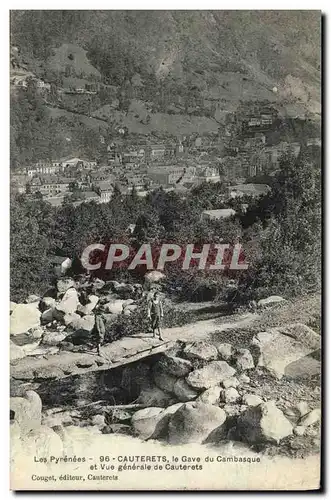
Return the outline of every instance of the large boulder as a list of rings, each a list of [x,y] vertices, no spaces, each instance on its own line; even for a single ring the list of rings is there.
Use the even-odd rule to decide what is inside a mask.
[[[146,439],[150,437],[154,433],[156,426],[160,419],[160,414],[163,410],[163,408],[155,407],[149,407],[135,412],[131,419],[131,423],[134,430],[141,438]]]
[[[77,311],[84,315],[90,315],[98,303],[99,299],[99,297],[95,295],[90,295],[88,298],[88,302],[87,304],[83,306],[84,305],[79,304],[77,308]]]
[[[58,305],[56,307],[56,311],[57,311],[64,314],[73,313],[76,311],[79,304],[79,300],[77,290],[74,288],[69,288],[65,293],[62,299]]]
[[[69,329],[77,331],[84,331],[86,332],[91,333],[94,327],[95,321],[95,316],[93,315],[86,315],[82,317],[77,316],[77,318],[75,314],[75,317],[70,323]]]
[[[169,443],[175,445],[191,443],[201,443],[205,441],[211,433],[220,428],[224,423],[226,419],[226,415],[224,411],[218,407],[212,405],[195,402],[190,402],[188,403],[184,403],[170,418],[168,429],[168,437]]]
[[[236,403],[240,400],[240,396],[237,390],[233,387],[229,387],[229,388],[223,390],[221,395],[222,401],[223,401],[228,404],[231,403]]]
[[[29,390],[23,397],[16,397],[10,398],[10,409],[11,419],[18,423],[21,432],[21,436],[27,435],[31,430],[39,429],[41,425],[42,411],[42,403],[40,398],[38,394],[34,391]]]
[[[145,405],[151,407],[166,407],[170,405],[174,402],[172,395],[168,393],[157,387],[153,387],[149,388],[147,387],[142,389],[137,399],[137,403]]]
[[[168,427],[171,416],[185,403],[176,403],[169,406],[162,411],[158,416],[158,421],[156,425],[155,429],[153,433],[150,437],[150,439],[158,439],[167,438],[168,434]]]
[[[187,383],[196,389],[207,389],[213,386],[218,385],[224,380],[227,379],[235,374],[236,370],[230,366],[227,362],[223,361],[213,361],[209,363],[209,364],[202,368],[192,371],[186,378]]]
[[[213,386],[206,390],[202,393],[199,396],[195,401],[200,402],[206,404],[217,405],[220,403],[221,387],[219,386]]]
[[[273,328],[265,332],[258,333],[253,339],[251,343],[251,351],[256,362],[257,366],[261,366],[268,370],[274,376],[280,379],[287,371],[287,367],[292,366],[298,361],[298,365],[308,356],[319,349],[320,345],[320,336],[307,326],[299,323],[281,327]]]
[[[235,377],[231,377],[222,381],[222,386],[226,389],[232,387],[237,388],[240,384],[239,380]]]
[[[218,357],[218,352],[215,346],[208,342],[202,341],[200,342],[195,342],[191,344],[187,345],[183,352],[183,354],[187,359],[192,360],[198,360],[207,361],[216,360]]]
[[[177,380],[177,378],[164,371],[157,363],[153,368],[153,373],[154,379],[156,386],[165,391],[170,393],[174,392],[174,386]]]
[[[53,346],[57,346],[60,343],[66,338],[66,334],[62,332],[56,331],[49,331],[45,332],[42,338],[41,343],[43,345]]]
[[[267,442],[274,442],[278,444],[280,440],[292,434],[293,427],[291,423],[284,415],[282,411],[278,409],[274,401],[269,401],[258,406],[250,407],[238,417],[237,424],[237,430],[242,440],[251,444],[255,444]]]
[[[54,313],[55,309],[53,308],[49,308],[45,310],[44,310],[41,315],[41,323],[43,324],[47,324],[52,322],[55,318],[56,313],[55,315]],[[61,316],[62,318],[62,315]]]
[[[113,300],[103,305],[103,309],[106,313],[117,314],[121,314],[123,311],[123,307],[126,303],[126,301],[124,300],[119,299],[117,300]]]
[[[254,362],[252,355],[248,349],[238,349],[236,355],[236,367],[239,371],[243,371],[247,370],[252,369],[255,367]]]
[[[57,282],[57,289],[59,294],[64,294],[68,289],[76,287],[75,282],[72,278],[62,278],[64,279],[59,279]]]
[[[262,299],[258,301],[258,307],[263,308],[272,306],[280,303],[285,301],[285,299],[283,297],[279,296],[269,296],[268,298]]]
[[[71,312],[73,313],[66,313],[63,318],[63,320],[62,320],[65,326],[68,326],[74,322],[81,319],[81,318],[77,313]]]
[[[263,403],[263,401],[261,397],[257,395],[251,394],[244,394],[242,398],[242,403],[247,406],[257,406]]]
[[[193,368],[191,362],[187,360],[174,356],[170,356],[165,354],[161,358],[157,363],[160,368],[164,371],[176,377],[183,377],[187,375]]]
[[[185,402],[190,401],[196,398],[198,394],[192,387],[188,385],[186,381],[183,379],[179,379],[175,382],[173,391],[174,393],[180,401]]]
[[[234,354],[234,349],[232,345],[228,343],[222,343],[217,345],[217,348],[220,358],[225,361],[230,361],[232,358]]]
[[[27,304],[17,304],[13,310],[10,316],[10,335],[18,335],[26,332],[32,328],[39,326],[40,322],[40,318],[41,314],[38,308],[38,302]]]
[[[46,296],[42,298],[39,304],[39,307],[41,311],[43,311],[54,308],[56,304],[56,302],[55,298]]]

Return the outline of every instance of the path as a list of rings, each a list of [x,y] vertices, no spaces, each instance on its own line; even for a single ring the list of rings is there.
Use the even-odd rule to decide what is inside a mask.
[[[13,361],[11,365],[11,376],[16,379],[23,380],[45,380],[55,378],[61,378],[73,375],[102,370],[107,370],[133,362],[151,355],[163,352],[173,345],[177,340],[188,341],[208,340],[212,332],[246,327],[257,319],[259,315],[250,313],[244,315],[238,320],[221,324],[219,318],[196,322],[179,327],[163,329],[163,341],[152,338],[151,334],[140,333],[130,337],[124,337],[102,347],[102,358],[94,352],[83,353],[63,351],[50,355],[27,356],[22,359]]]

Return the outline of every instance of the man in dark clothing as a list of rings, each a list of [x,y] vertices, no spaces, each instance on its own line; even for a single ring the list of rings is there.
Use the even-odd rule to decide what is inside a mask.
[[[159,340],[163,340],[160,329],[161,321],[163,317],[163,308],[159,292],[157,290],[148,302],[148,317],[150,320],[153,333],[153,337],[155,337],[155,330],[158,329]]]
[[[101,356],[100,349],[101,345],[104,343],[105,331],[106,331],[105,327],[105,323],[99,308],[97,307],[95,311],[95,325],[94,327],[97,345],[97,352],[99,356]]]

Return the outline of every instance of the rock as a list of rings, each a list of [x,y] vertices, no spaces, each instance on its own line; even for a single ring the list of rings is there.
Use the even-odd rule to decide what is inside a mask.
[[[112,423],[102,428],[102,433],[105,434],[119,434],[130,435],[134,434],[134,433],[131,426],[129,425],[118,423]]]
[[[97,427],[101,429],[106,426],[105,420],[105,416],[101,414],[97,414],[92,417],[91,422],[92,425]]]
[[[238,349],[236,355],[236,366],[238,370],[243,371],[247,370],[252,369],[255,367],[253,358],[249,350],[247,349]]]
[[[199,396],[196,400],[198,402],[205,403],[203,404],[218,405],[220,402],[220,398],[221,390],[220,386],[213,386],[206,390],[202,393]]]
[[[275,304],[279,304],[281,302],[285,302],[285,299],[280,296],[269,296],[268,298],[259,300],[257,305],[258,305],[259,308],[262,308],[275,305]]]
[[[67,289],[61,301],[56,307],[56,311],[66,314],[70,313],[74,313],[76,311],[79,304],[78,294],[76,289],[74,288],[70,288],[68,289]]]
[[[10,398],[10,408],[12,419],[20,425],[21,436],[27,435],[31,430],[39,429],[41,425],[42,409],[42,403],[40,398],[38,394],[34,391],[29,390],[23,397],[18,397]]]
[[[124,309],[124,313],[125,313],[129,312],[130,314],[137,310],[138,306],[139,305],[133,304],[126,305],[126,303],[123,307]]]
[[[257,406],[263,403],[263,402],[262,398],[256,395],[250,394],[245,394],[242,398],[242,402],[244,405],[251,406]]]
[[[112,301],[107,303],[103,305],[103,310],[106,312],[113,314],[121,314],[123,310],[123,307],[125,303],[125,300],[114,300]]]
[[[137,432],[140,437],[145,439],[150,437],[154,433],[156,426],[160,419],[160,414],[164,408],[154,407],[151,407],[136,411],[132,417],[131,422],[133,429]]]
[[[183,377],[187,375],[193,368],[191,362],[187,360],[183,359],[179,357],[171,356],[165,354],[157,363],[160,369],[176,377]]]
[[[41,367],[34,370],[33,374],[33,378],[37,380],[51,380],[59,378],[63,377],[63,373],[64,373],[62,369],[56,366],[51,366],[49,367]]]
[[[235,403],[239,401],[240,400],[240,396],[237,390],[233,387],[230,387],[222,391],[222,400],[226,403]]]
[[[10,360],[13,361],[17,359],[21,359],[25,357],[26,355],[23,347],[16,345],[14,342],[10,341]]]
[[[213,361],[202,368],[195,370],[187,375],[186,380],[190,386],[196,389],[207,389],[213,386],[218,385],[224,380],[231,377],[235,374],[236,370],[230,366],[224,361]]]
[[[48,309],[52,309],[55,307],[56,303],[56,302],[55,298],[51,297],[43,297],[40,302],[39,307],[41,311],[44,311]]]
[[[104,287],[106,283],[102,279],[98,278],[95,278],[93,282],[93,287],[95,290],[99,290],[103,288]]]
[[[187,403],[184,403],[170,418],[168,429],[169,443],[175,445],[191,443],[201,443],[206,440],[211,433],[222,426],[226,419],[226,415],[224,411],[216,406],[195,402],[191,402]]]
[[[225,404],[223,407],[223,409],[229,417],[236,417],[246,410],[247,410],[247,406],[243,405],[235,404]]]
[[[68,313],[64,315],[63,320],[64,325],[68,326],[74,322],[81,319],[81,318],[78,314],[73,312],[74,313]]]
[[[297,409],[301,417],[305,415],[309,412],[309,407],[306,401],[301,401],[303,402],[299,402],[295,407],[295,409]]]
[[[87,358],[76,362],[76,366],[79,368],[89,368],[94,365],[94,359]]]
[[[38,304],[39,306],[40,298],[39,296],[34,294],[30,294],[25,301],[28,304],[38,302]]]
[[[305,434],[306,428],[303,426],[296,426],[293,431],[295,435],[299,436],[303,436]]]
[[[16,335],[24,333],[33,328],[39,326],[40,322],[40,318],[41,314],[38,308],[38,303],[35,302],[30,304],[17,304],[13,310],[10,316],[10,335]]]
[[[158,271],[155,270],[145,274],[144,278],[146,282],[150,284],[153,283],[157,283],[164,279],[166,276],[162,272]]]
[[[314,409],[307,414],[303,416],[300,420],[300,426],[303,426],[307,427],[312,425],[321,420],[321,410],[319,409]]]
[[[154,379],[156,386],[165,391],[170,393],[174,392],[174,386],[177,380],[177,378],[167,373],[164,370],[163,371],[157,363],[153,368],[153,373]]]
[[[227,361],[231,360],[234,354],[234,349],[231,344],[226,343],[222,343],[222,344],[217,345],[217,349],[220,357],[222,360]]]
[[[170,405],[174,402],[172,395],[164,391],[157,387],[153,387],[151,388],[143,388],[138,396],[137,403],[147,405],[145,406],[162,407],[166,407]]]
[[[238,417],[237,424],[237,429],[243,441],[253,444],[268,442],[274,442],[278,444],[280,440],[292,434],[293,427],[289,420],[284,415],[282,411],[278,409],[274,401],[269,401],[258,406],[250,407]]]
[[[239,386],[239,380],[235,377],[231,377],[222,381],[222,386],[226,389],[231,388],[229,387],[233,387],[235,388]]]
[[[250,379],[245,373],[241,373],[238,377],[239,383],[248,384],[250,383]]]
[[[75,318],[70,324],[70,329],[81,332],[85,331],[83,332],[91,333],[94,327],[95,321],[95,316],[93,315],[86,315],[84,316]]]
[[[95,308],[99,301],[99,297],[95,295],[90,295],[88,298],[88,303],[85,305],[84,306],[80,304],[78,305],[77,310],[78,311],[82,314],[84,315],[88,315],[91,314],[94,309]]]
[[[195,390],[190,387],[184,379],[178,379],[174,385],[173,393],[174,391],[174,393],[180,401],[185,402],[189,401],[196,398],[198,394]]]
[[[159,419],[156,425],[155,429],[153,433],[150,437],[150,439],[159,439],[166,438],[168,435],[168,427],[171,416],[173,414],[185,403],[176,403],[164,409],[158,416]]]
[[[44,310],[44,311],[41,316],[41,323],[43,324],[47,324],[53,321],[54,317],[54,309],[52,308],[51,308]]]
[[[275,377],[279,379],[285,374],[292,377],[295,376],[295,372],[290,373],[289,367],[293,366],[294,362],[298,362],[299,368],[305,357],[319,349],[320,345],[320,336],[307,326],[299,323],[295,324],[271,329],[266,332],[261,332],[254,337],[251,343],[251,351],[259,367],[263,366],[266,369]]]
[[[44,333],[41,343],[43,345],[56,346],[66,338],[66,334],[62,333],[63,332],[52,331],[48,331]]]
[[[76,287],[75,282],[72,278],[65,278],[57,281],[57,289],[60,294],[61,294],[65,293],[68,289]]]
[[[133,285],[124,283],[117,283],[119,284],[114,284],[113,287],[114,291],[122,298],[125,299],[133,296],[135,292]]]
[[[195,342],[191,344],[187,345],[183,352],[183,355],[190,360],[200,360],[207,361],[216,360],[218,357],[218,352],[216,348],[213,344],[206,342],[202,341],[200,342]]]
[[[36,326],[38,327],[35,327],[30,330],[29,329],[29,333],[33,339],[40,339],[43,335],[44,331],[42,327],[40,326]]]

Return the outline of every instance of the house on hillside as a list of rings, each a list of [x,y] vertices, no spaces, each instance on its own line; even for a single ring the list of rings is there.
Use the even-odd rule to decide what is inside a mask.
[[[150,157],[151,161],[161,161],[164,159],[165,155],[165,149],[166,149],[164,145],[158,144],[160,145],[151,145],[150,148]]]
[[[197,176],[197,180],[201,182],[208,182],[215,183],[220,181],[220,177],[219,170],[217,167],[209,166],[205,167],[200,167],[198,170]]]
[[[108,203],[111,199],[113,195],[114,189],[113,184],[107,181],[101,181],[94,185],[94,189],[96,192],[100,197],[100,203]]]
[[[235,209],[229,208],[222,208],[224,209],[207,210],[203,211],[201,215],[201,219],[206,221],[217,220],[226,219],[231,217],[235,215],[236,213]]]
[[[265,195],[269,193],[271,188],[266,184],[255,184],[249,183],[251,184],[241,184],[230,186],[228,188],[229,197],[234,198],[248,196],[253,198],[257,198]]]

